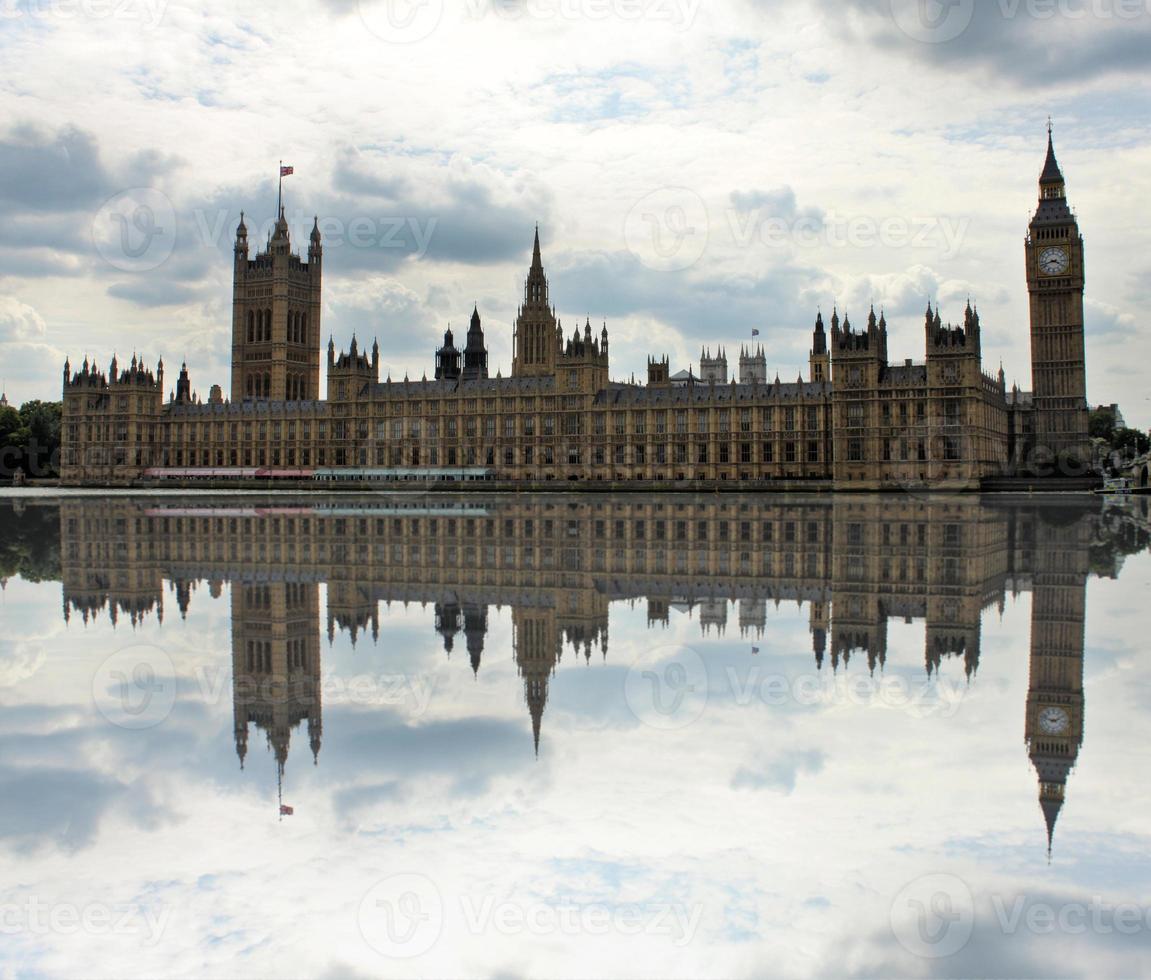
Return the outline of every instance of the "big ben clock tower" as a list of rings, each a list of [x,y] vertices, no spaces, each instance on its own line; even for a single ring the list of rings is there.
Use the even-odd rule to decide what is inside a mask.
[[[1064,178],[1056,158],[1050,126],[1048,152],[1040,183],[1040,199],[1026,239],[1027,276],[1030,298],[1030,322],[1036,442],[1040,450],[1085,464],[1090,458],[1085,372],[1084,309],[1085,270],[1083,242],[1075,216],[1068,205]]]
[[[1053,844],[1056,824],[1063,805],[1068,779],[1077,762],[1084,735],[1084,654],[1086,586],[1089,553],[1085,522],[1080,519],[1068,526],[1046,522],[1041,509],[1034,519],[1034,579],[1032,605],[1030,671],[1025,734],[1029,755],[1038,775],[1040,804],[1046,825],[1049,851]]]

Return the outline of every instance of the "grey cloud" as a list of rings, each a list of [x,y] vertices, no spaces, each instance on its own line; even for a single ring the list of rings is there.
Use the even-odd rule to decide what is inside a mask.
[[[730,196],[731,204],[742,213],[759,212],[762,217],[779,219],[788,222],[801,220],[813,223],[817,226],[822,225],[826,214],[822,210],[814,207],[800,208],[794,189],[786,185],[770,190],[733,191]]]
[[[1010,916],[1018,899],[1024,900],[1024,909],[1039,906],[1059,911],[1072,904],[1089,908],[1094,897],[1031,890],[1022,885],[1014,890],[1007,886],[999,894],[976,894],[974,928],[971,938],[956,954],[935,959],[916,956],[902,948],[888,925],[861,939],[834,944],[830,957],[818,966],[813,975],[847,977],[907,976],[911,975],[935,978],[980,977],[1012,977],[1033,980],[1056,976],[1133,976],[1151,953],[1151,933],[1144,929],[1133,935],[1120,936],[1115,930],[1104,934],[1085,927],[1081,934],[1063,933],[1056,927],[1047,932],[1031,931],[1021,922],[1015,930],[1002,928],[1001,916]]]
[[[108,295],[131,302],[139,306],[150,308],[181,305],[209,298],[207,291],[203,288],[179,284],[164,280],[157,280],[145,277],[135,281],[114,283],[107,288]]]
[[[349,195],[375,197],[393,200],[408,190],[408,182],[399,176],[386,177],[370,173],[364,165],[361,154],[353,148],[346,148],[339,156],[333,169],[332,179],[333,187],[338,191]]]
[[[111,193],[112,181],[100,159],[96,141],[92,135],[70,126],[54,134],[23,123],[11,130],[0,142],[0,170],[5,176],[0,185],[0,199],[21,209],[37,211],[63,211],[94,206]]]
[[[741,766],[732,777],[731,783],[732,789],[770,790],[789,795],[794,791],[800,774],[818,774],[824,767],[827,757],[821,752],[813,750],[804,752],[799,752],[774,759],[762,760],[753,766]]]
[[[534,764],[530,718],[525,707],[522,724],[486,719],[440,721],[414,726],[403,723],[394,711],[385,709],[359,710],[336,708],[325,713],[325,737],[320,776],[330,781],[373,779],[377,795],[387,793],[386,785],[446,776],[460,795],[472,796],[481,791],[492,777]],[[370,798],[371,790],[360,790]]]
[[[6,768],[0,771],[0,838],[21,851],[36,851],[51,844],[73,852],[91,843],[104,816],[115,806],[125,807],[137,825],[153,823],[154,804],[138,785],[132,787],[86,771],[70,770],[30,770]]]
[[[933,35],[939,43],[928,43],[918,36],[918,30],[906,31],[893,13],[893,0],[851,0],[840,6],[854,9],[861,17],[844,16],[839,12],[830,19],[831,28],[856,40],[864,40],[879,49],[907,54],[933,68],[948,71],[963,70],[986,72],[1019,83],[1041,86],[1088,81],[1127,72],[1145,71],[1151,64],[1151,17],[1144,8],[1135,17],[1118,15],[1123,4],[1094,4],[1072,0],[1064,4],[1036,3],[1031,0],[975,0],[971,6],[959,3],[939,5],[943,15],[957,18],[957,29],[971,16],[965,28],[952,38],[951,31]],[[896,0],[895,8],[914,18],[917,0]],[[924,20],[910,21],[917,29]]]
[[[320,216],[328,264],[342,272],[389,271],[419,259],[484,266],[522,257],[530,247],[533,222],[548,219],[551,211],[543,185],[483,168],[468,171],[429,154],[417,160],[400,156],[413,170],[388,172],[394,160],[346,150],[338,157],[331,175],[334,191],[322,191],[304,202],[287,193],[294,244],[305,249],[314,214]],[[90,271],[123,279],[123,270],[101,259],[93,244],[92,223],[104,203],[126,188],[150,186],[179,166],[179,161],[156,150],[138,151],[110,168],[102,162],[97,138],[74,127],[52,132],[21,125],[0,139],[0,171],[5,173],[0,199],[11,206],[0,234],[0,250],[10,254],[4,273],[42,276]],[[241,208],[247,206],[251,242],[259,249],[275,217],[269,205],[261,221],[259,202],[274,202],[277,188],[270,180],[258,186],[223,188],[207,199],[171,203],[177,231],[169,254],[154,268],[135,274],[144,284],[113,282],[108,293],[142,306],[165,306],[195,298],[195,284],[230,266],[232,240]]]
[[[806,346],[825,277],[820,270],[786,266],[774,268],[761,277],[669,275],[647,269],[630,253],[586,252],[560,256],[553,277],[553,293],[562,309],[588,309],[594,316],[607,316],[610,330],[612,317],[648,315],[676,327],[690,345],[720,342],[735,344],[751,337],[751,329],[760,329],[764,344],[784,337]]]

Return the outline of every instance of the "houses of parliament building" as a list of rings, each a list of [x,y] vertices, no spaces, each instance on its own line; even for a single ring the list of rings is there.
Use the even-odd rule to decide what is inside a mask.
[[[741,349],[737,372],[723,351],[705,353],[698,368],[673,374],[667,357],[649,357],[646,385],[611,380],[608,328],[594,329],[589,319],[568,335],[557,316],[541,255],[538,231],[515,325],[511,374],[492,373],[478,308],[461,343],[448,329],[436,354],[433,379],[380,381],[380,347],[326,348],[326,399],[320,388],[323,245],[317,221],[304,257],[294,250],[282,208],[265,250],[253,255],[242,217],[235,238],[230,389],[212,385],[207,401],[195,394],[185,365],[168,397],[163,360],[153,369],[135,356],[126,366],[113,357],[107,373],[90,361],[64,367],[61,478],[68,485],[146,485],[163,481],[216,485],[248,481],[321,482],[480,481],[525,487],[555,481],[594,481],[599,487],[679,484],[733,488],[977,489],[1000,476],[1053,469],[1083,473],[1090,457],[1085,386],[1083,240],[1067,200],[1064,179],[1050,138],[1039,200],[1025,243],[1031,320],[1032,392],[1009,389],[1002,369],[994,376],[982,368],[980,315],[970,303],[955,326],[929,305],[924,320],[925,361],[890,361],[886,317],[872,310],[861,324],[846,315],[817,316],[812,335],[808,378],[789,382],[771,379],[763,349]]]

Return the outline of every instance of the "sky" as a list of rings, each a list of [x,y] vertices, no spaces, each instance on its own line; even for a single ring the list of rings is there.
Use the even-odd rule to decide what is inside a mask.
[[[421,378],[448,324],[463,328],[478,303],[495,371],[510,371],[512,327],[538,221],[552,297],[565,326],[608,324],[615,380],[645,375],[647,355],[669,355],[675,371],[722,345],[733,359],[758,329],[771,372],[789,381],[804,372],[817,310],[865,321],[871,304],[887,312],[892,360],[923,359],[922,314],[929,300],[957,322],[969,296],[982,313],[985,369],[1031,388],[1023,237],[1037,198],[1049,121],[1086,244],[1088,400],[1120,404],[1130,425],[1151,426],[1145,367],[1131,356],[1151,339],[1141,311],[1151,303],[1145,207],[1151,191],[1151,0],[849,0],[833,5],[771,0],[302,0],[194,6],[170,0],[0,0],[0,384],[11,401],[58,398],[64,358],[187,360],[196,389],[229,383],[231,245],[241,210],[257,243],[274,221],[278,162],[295,167],[284,183],[285,208],[298,246],[318,217],[325,241],[323,331],[341,347],[379,337],[384,376]]]

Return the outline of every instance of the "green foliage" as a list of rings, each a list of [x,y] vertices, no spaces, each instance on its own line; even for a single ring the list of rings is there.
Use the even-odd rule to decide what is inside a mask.
[[[1100,408],[1090,412],[1089,427],[1089,433],[1091,437],[1105,440],[1110,446],[1115,429],[1114,416],[1110,408]]]
[[[0,503],[0,579],[19,575],[30,582],[61,580],[60,545],[60,519],[58,506],[45,504],[28,505],[22,502],[12,502],[8,504]]]
[[[1151,440],[1146,433],[1138,430],[1116,427],[1113,411],[1108,406],[1091,411],[1089,425],[1089,433],[1092,438],[1103,442],[1107,451],[1119,451],[1126,460],[1151,452]]]
[[[1146,433],[1138,430],[1128,429],[1120,429],[1115,432],[1111,443],[1113,448],[1123,453],[1125,457],[1133,457],[1142,455],[1151,451],[1151,440]]]
[[[18,410],[10,407],[0,408],[0,480],[11,480],[16,470],[21,470],[30,478],[50,478],[58,475],[62,406],[61,402],[46,402],[35,400],[23,404]]]

